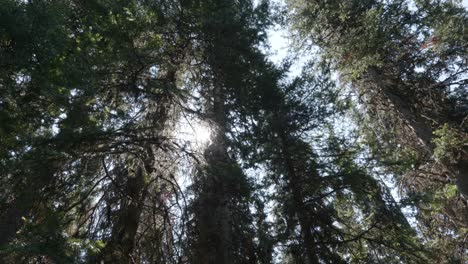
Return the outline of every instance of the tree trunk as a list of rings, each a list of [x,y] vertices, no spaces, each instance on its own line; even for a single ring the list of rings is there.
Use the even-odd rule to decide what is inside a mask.
[[[103,254],[101,260],[105,263],[132,263],[132,253],[134,248],[136,236],[139,224],[145,196],[144,194],[146,190],[145,177],[145,173],[142,166],[138,166],[134,175],[128,175],[125,190],[122,191],[126,196],[122,198],[122,203],[117,222],[114,227],[112,233],[113,234],[111,239],[103,250]]]
[[[301,180],[299,175],[297,175],[295,165],[290,152],[289,148],[290,144],[284,131],[279,132],[282,148],[282,154],[284,159],[288,174],[288,185],[289,189],[293,196],[293,200],[294,206],[299,222],[301,229],[301,233],[303,238],[304,246],[306,253],[306,259],[304,264],[314,264],[319,263],[318,255],[315,249],[315,240],[312,231],[313,226],[312,220],[307,213],[307,209],[304,202],[304,196],[303,191],[301,187]]]

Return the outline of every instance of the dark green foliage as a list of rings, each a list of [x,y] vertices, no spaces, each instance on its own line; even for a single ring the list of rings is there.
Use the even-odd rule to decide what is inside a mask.
[[[466,166],[466,33],[466,10],[446,1],[416,1],[412,10],[405,1],[290,1],[291,20],[285,20],[286,11],[276,10],[270,1],[237,0],[125,1],[90,0],[28,1],[5,0],[0,4],[0,214],[0,263],[405,263],[463,261],[465,252],[453,253],[463,245],[466,231],[465,200],[458,197],[453,178],[462,187],[461,173]],[[267,31],[276,21],[285,21],[301,33],[301,40],[312,41],[323,57],[311,59],[298,78],[289,77],[290,60],[276,66],[268,60]],[[421,177],[423,168],[435,174],[445,169],[451,173],[443,184],[433,183],[440,178],[404,185],[405,198],[397,202],[380,175],[392,171],[397,179],[410,179],[411,173]],[[181,136],[180,119],[201,120],[211,128],[211,141],[198,149]],[[353,104],[361,105],[359,131],[339,132]],[[418,209],[414,224],[410,225],[402,209],[406,204]],[[352,87],[358,99],[345,96],[346,86]],[[334,77],[337,72],[343,81],[340,87]]]
[[[454,1],[351,1],[344,3],[340,1],[329,1],[325,4],[315,1],[290,1],[291,21],[304,38],[309,39],[320,48],[320,53],[337,68],[343,81],[347,82],[358,96],[357,103],[361,105],[360,116],[361,131],[374,155],[387,170],[397,174],[407,195],[421,195],[440,196],[453,182],[457,182],[459,192],[466,195],[465,179],[466,147],[454,143],[465,141],[466,135],[464,101],[467,93],[466,86],[466,40],[467,10]],[[446,243],[464,248],[460,238],[465,236],[465,224],[453,224],[447,219],[453,219],[459,223],[464,222],[466,211],[465,198],[458,195],[444,195],[445,208],[433,205],[438,199],[418,204],[420,228],[428,241],[445,255],[436,262],[442,262],[451,255],[465,256],[466,252],[438,245]],[[442,239],[435,239],[431,234],[438,233]],[[450,161],[440,160],[441,156],[450,157]],[[431,207],[431,213],[427,213],[427,206]]]

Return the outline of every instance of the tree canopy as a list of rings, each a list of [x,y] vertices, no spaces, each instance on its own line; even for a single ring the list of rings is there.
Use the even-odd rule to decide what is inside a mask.
[[[0,263],[264,263],[464,263],[468,258],[466,241],[468,236],[468,33],[468,12],[459,2],[446,0],[344,1],[289,0],[283,1],[255,0],[127,0],[123,1],[91,0],[24,1],[4,0],[0,6],[0,214]],[[290,49],[282,63],[272,63],[269,33],[279,27],[288,34]]]

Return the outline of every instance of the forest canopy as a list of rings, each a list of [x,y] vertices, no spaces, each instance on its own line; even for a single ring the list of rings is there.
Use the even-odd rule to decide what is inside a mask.
[[[0,263],[172,263],[176,264],[361,263],[468,263],[468,12],[461,1],[447,0],[143,0],[2,0],[0,12]],[[283,60],[273,62],[274,45],[286,46]],[[279,30],[285,34],[284,43],[272,43],[271,33]]]

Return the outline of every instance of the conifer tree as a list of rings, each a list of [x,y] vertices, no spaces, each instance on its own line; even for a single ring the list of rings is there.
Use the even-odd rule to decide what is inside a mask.
[[[257,59],[258,54],[251,51],[261,40],[257,33],[261,32],[261,22],[258,17],[261,13],[260,8],[255,9],[251,1],[230,2],[226,1],[194,1],[192,8],[196,7],[195,14],[199,20],[199,43],[200,54],[198,59],[203,66],[199,69],[201,78],[201,93],[205,95],[203,99],[204,109],[203,116],[213,129],[211,142],[204,152],[204,162],[200,166],[192,187],[194,198],[190,207],[189,236],[187,245],[188,263],[256,263],[258,254],[254,239],[253,220],[250,210],[252,203],[252,184],[240,167],[232,151],[232,143],[228,135],[235,124],[232,116],[244,111],[244,104],[248,102],[248,94],[251,87],[250,81],[252,68],[248,65],[250,61]],[[257,27],[252,27],[254,21]]]
[[[294,25],[306,40],[310,40],[319,47],[323,56],[314,60],[297,79],[288,76],[290,61],[277,66],[268,60],[267,29],[278,19],[272,15],[273,5],[267,1],[186,0],[174,1],[127,0],[123,1],[90,0],[28,1],[6,0],[0,7],[0,207],[0,262],[12,263],[403,263],[442,262],[440,258],[461,261],[467,252],[455,253],[455,246],[463,246],[464,212],[453,185],[437,183],[434,175],[422,184],[409,183],[404,190],[418,194],[397,202],[378,175],[382,166],[405,178],[429,168],[433,172],[440,168],[451,170],[447,182],[460,176],[464,167],[466,134],[464,104],[466,37],[461,26],[466,22],[466,11],[453,4],[442,1],[415,1],[416,9],[409,9],[403,1],[290,1]],[[351,85],[363,100],[366,121],[360,129],[369,128],[366,148],[352,141],[357,137],[350,132],[345,140],[333,127],[351,100],[343,98],[332,75],[336,69],[344,82]],[[208,124],[212,135],[206,147],[195,149],[181,138],[178,121],[188,116]],[[418,211],[416,231],[402,212],[403,203],[411,203]],[[393,167],[380,149],[395,150],[398,143],[406,147],[396,155],[401,167]],[[407,172],[411,164],[404,151],[414,153],[418,170]],[[181,176],[192,179],[190,186],[181,186]],[[442,215],[450,217],[451,222],[430,220]],[[382,131],[390,126],[405,128],[399,131]],[[439,255],[431,254],[424,246],[435,250]],[[389,118],[381,124],[383,112]]]
[[[466,206],[463,198],[456,195],[454,183],[458,184],[458,192],[465,193],[464,183],[466,179],[465,167],[467,154],[464,144],[466,137],[464,99],[466,95],[466,32],[467,14],[465,9],[453,1],[414,1],[412,8],[410,1],[352,1],[345,3],[338,1],[320,2],[319,1],[289,1],[292,14],[292,23],[305,39],[310,40],[321,49],[321,54],[333,63],[343,82],[351,84],[362,106],[365,117],[359,121],[370,147],[387,168],[399,175],[407,194],[426,197],[418,202],[420,228],[434,240],[433,230],[449,244],[463,243],[458,237],[463,236],[460,227],[465,227]],[[447,218],[457,221],[462,225],[454,225],[447,221],[438,221],[436,226],[446,231],[436,231],[430,226],[433,218]],[[446,235],[454,231],[460,235]],[[450,209],[441,209],[443,203]],[[450,256],[460,254],[451,251]]]

